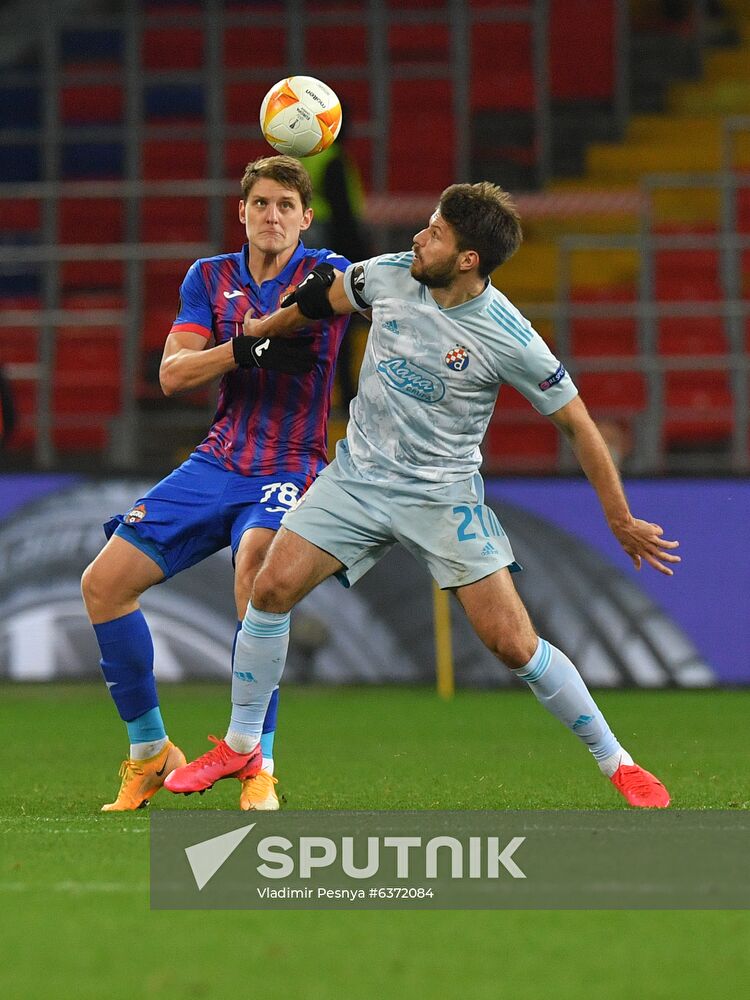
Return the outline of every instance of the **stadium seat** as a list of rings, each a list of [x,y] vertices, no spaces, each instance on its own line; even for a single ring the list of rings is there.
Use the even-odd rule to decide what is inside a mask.
[[[2,85],[0,89],[0,129],[23,128],[40,128],[42,117],[42,88],[37,85],[26,85],[22,86]]]
[[[576,381],[582,397],[593,414],[597,416],[620,417],[631,417],[645,408],[647,398],[645,381],[641,372],[631,371],[620,372],[582,372],[577,376]]]
[[[266,82],[256,81],[230,82],[225,88],[225,114],[228,124],[250,124],[258,127],[258,135],[260,139],[259,120],[259,110],[263,99],[268,89]]]
[[[62,145],[60,171],[62,180],[113,180],[122,178],[124,173],[125,153],[124,143],[112,141],[94,142],[64,141]]]
[[[150,198],[146,197],[141,203],[141,238],[146,242],[201,242],[208,239],[208,200],[204,197],[194,197]]]
[[[482,22],[471,25],[471,50],[472,58],[470,92],[470,104],[472,112],[483,110],[496,110],[533,112],[536,102],[534,81],[531,25],[527,22]]]
[[[144,70],[166,70],[171,69],[180,70],[201,69],[204,62],[205,34],[201,28],[172,25],[166,27],[147,26],[143,31],[142,42],[142,59]]]
[[[719,273],[719,259],[717,250],[660,250],[655,253],[655,295],[658,300],[666,301],[675,300],[713,300],[721,298],[722,294]]]
[[[266,68],[269,72],[268,84],[263,92],[268,90],[271,84],[284,77],[287,58],[285,32],[277,26],[268,24],[256,24],[251,29],[247,26],[241,27],[229,24],[225,29],[223,43],[223,64],[229,70],[253,67],[257,69]]]
[[[57,332],[56,361],[52,390],[52,404],[55,424],[54,443],[59,450],[65,452],[89,449],[99,450],[106,446],[109,420],[119,412],[121,400],[120,384],[122,328],[115,327],[87,328],[59,328]]]
[[[68,310],[117,310],[124,311],[126,307],[126,301],[124,296],[121,292],[109,290],[86,289],[69,291],[62,295],[61,308]]]
[[[63,262],[60,267],[60,274],[61,286],[63,293],[84,291],[101,290],[118,291],[123,288],[125,276],[125,265],[123,261],[117,260],[93,260]]]
[[[501,388],[495,409],[482,446],[485,472],[492,473],[504,471],[529,472],[552,471],[556,465],[559,443],[559,432],[548,419],[538,414],[524,397],[511,386],[506,385]]]
[[[551,98],[556,101],[612,102],[615,80],[615,24],[616,0],[597,0],[596,4],[587,0],[552,0],[550,7],[549,36],[549,75]]]
[[[63,28],[60,34],[60,54],[63,67],[69,71],[88,70],[102,66],[111,69],[113,64],[121,64],[124,53],[124,32],[118,28],[76,28]]]
[[[157,122],[161,124],[200,122],[204,121],[205,103],[205,93],[202,83],[154,83],[146,85],[144,93],[144,115],[146,122]]]
[[[62,123],[69,126],[96,124],[117,124],[123,120],[124,102],[124,91],[121,85],[100,83],[95,86],[80,84],[63,86],[60,91],[60,115]]]
[[[668,356],[681,355],[699,356],[723,354],[727,352],[728,345],[724,331],[723,320],[719,317],[673,317],[661,319],[658,324],[657,347],[659,354]]]
[[[193,260],[166,260],[147,260],[144,265],[144,302],[146,315],[153,309],[162,312],[172,311],[172,318],[176,309],[180,287],[188,268]]]
[[[305,63],[313,71],[326,69],[330,66],[340,66],[343,60],[349,65],[367,67],[369,55],[368,44],[368,26],[364,23],[351,23],[349,19],[351,12],[361,12],[362,6],[354,5],[350,8],[337,6],[336,12],[340,19],[335,28],[335,44],[331,43],[331,25],[319,25],[311,24],[306,31],[305,44]],[[326,77],[326,81],[336,89],[335,81]]]
[[[59,201],[59,240],[62,244],[119,243],[124,240],[124,202],[120,199],[80,199],[64,197]]]
[[[207,161],[206,143],[202,140],[146,139],[142,146],[144,180],[204,179],[206,175]]]
[[[637,352],[637,324],[635,319],[627,317],[601,318],[596,317],[579,317],[571,320],[571,353],[573,357],[634,356]]]
[[[409,23],[407,24],[391,24],[388,33],[388,50],[391,65],[397,74],[400,66],[424,63],[438,63],[445,66],[450,58],[450,31],[447,23]]]
[[[445,155],[445,149],[451,149],[453,141],[453,119],[446,109],[451,107],[450,83],[446,80],[414,79],[406,90],[397,82],[391,83],[392,117],[401,124],[390,134],[388,189],[395,192],[439,192],[453,180],[453,165],[450,157]]]
[[[2,216],[0,220],[0,229],[8,239],[10,233],[35,233],[40,229],[42,216],[42,201],[35,199],[12,199],[8,198],[2,200]]]
[[[746,181],[747,186],[740,188],[737,193],[736,205],[737,223],[737,228],[740,233],[746,233],[750,232],[750,176]]]
[[[733,428],[732,396],[727,373],[722,371],[672,371],[665,374],[665,418],[663,432],[665,448],[696,448],[728,444]]]
[[[529,420],[498,419],[493,417],[482,445],[485,473],[492,474],[508,471],[517,472],[552,472],[556,467],[560,436],[555,426],[545,418],[532,415]]]

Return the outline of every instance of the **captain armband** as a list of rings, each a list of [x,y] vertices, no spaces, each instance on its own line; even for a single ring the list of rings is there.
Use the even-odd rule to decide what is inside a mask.
[[[303,316],[312,320],[318,320],[330,318],[335,314],[330,304],[328,291],[334,280],[336,271],[330,264],[322,263],[314,268],[295,289],[280,303],[283,309],[296,303]]]

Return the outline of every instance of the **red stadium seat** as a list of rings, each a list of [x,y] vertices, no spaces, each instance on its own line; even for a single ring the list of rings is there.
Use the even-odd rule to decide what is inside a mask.
[[[416,23],[412,24],[392,24],[388,32],[388,46],[391,64],[398,72],[399,65],[405,64],[434,63],[447,64],[450,58],[450,32],[448,24],[428,23]]]
[[[2,216],[0,222],[0,227],[3,231],[28,232],[34,232],[40,229],[42,214],[42,200],[4,198],[2,202]]]
[[[708,445],[727,444],[731,436],[733,424],[732,407],[732,397],[728,374],[722,371],[682,372],[673,371],[665,375],[665,421],[663,431],[665,447],[695,448]]]
[[[274,151],[261,136],[259,131],[256,139],[231,140],[226,143],[224,149],[224,170],[225,176],[237,182],[237,198],[240,198],[240,187],[239,182],[244,172],[246,165],[251,161],[261,156],[272,155]],[[227,200],[232,201],[231,197]]]
[[[258,134],[260,139],[259,122],[259,110],[263,99],[273,81],[244,81],[228,83],[225,89],[224,95],[225,101],[225,115],[228,123],[241,124],[249,124],[258,127]]]
[[[655,255],[655,293],[657,300],[714,300],[722,297],[722,293],[719,275],[719,258],[717,250],[659,250]]]
[[[452,181],[453,164],[444,151],[452,149],[453,137],[453,118],[444,110],[451,107],[449,80],[412,80],[406,91],[397,83],[392,84],[393,120],[399,122],[399,127],[391,132],[389,156],[389,190],[396,192],[439,192]]]
[[[66,261],[60,267],[62,293],[77,291],[88,291],[96,289],[105,289],[113,291],[123,288],[125,276],[125,265],[123,261],[113,260],[93,260],[89,261]]]
[[[201,242],[208,239],[208,203],[205,197],[173,197],[171,198],[144,198],[141,204],[141,238],[146,242]]]
[[[207,163],[206,143],[202,140],[148,139],[143,142],[143,175],[146,180],[165,179],[202,179],[206,177]]]
[[[121,85],[100,83],[95,86],[87,85],[64,85],[59,92],[60,102],[60,116],[64,125],[96,124],[116,124],[122,122],[124,110],[124,91]]]
[[[488,22],[472,24],[471,35],[471,48],[472,58],[470,94],[471,107],[473,111],[479,110],[534,111],[536,103],[533,66],[532,31],[529,22]]]
[[[269,72],[268,85],[265,90],[285,75],[286,57],[286,34],[282,27],[272,25],[254,24],[251,28],[247,26],[241,27],[230,24],[224,29],[223,62],[228,69],[247,68],[267,68]],[[253,12],[259,9],[254,5]]]
[[[610,102],[613,98],[615,79],[615,18],[616,6],[614,0],[597,0],[596,4],[588,0],[552,0],[550,8],[549,35],[549,69],[551,98],[558,101]]]
[[[119,199],[80,199],[63,197],[59,205],[59,239],[62,244],[119,243],[124,241],[124,221],[125,203]]]
[[[560,436],[555,426],[546,417],[533,417],[527,421],[493,417],[482,445],[485,471],[490,474],[506,471],[531,472],[554,471],[557,461]]]
[[[669,356],[680,355],[694,355],[698,356],[724,354],[729,348],[724,332],[723,320],[719,317],[672,317],[660,319],[658,326],[657,348],[660,354]]]
[[[351,23],[350,18],[351,12],[361,12],[362,6],[354,5],[351,9],[338,6],[332,9],[339,19],[335,29],[335,41],[332,45],[331,26],[311,24],[306,31],[305,44],[305,63],[312,72],[334,65],[339,67],[342,62],[354,66],[367,66],[369,57],[368,42],[368,26],[364,23]],[[338,93],[334,79],[326,80]],[[316,5],[316,14],[324,10],[323,5]]]
[[[600,318],[579,317],[571,320],[571,352],[574,357],[633,356],[637,354],[637,327],[636,320],[630,317]]]
[[[750,232],[750,176],[747,179],[748,186],[739,188],[737,192],[736,202],[737,224],[738,231],[742,233],[746,233]]]
[[[172,25],[168,27],[146,27],[143,33],[142,46],[143,69],[151,70],[172,69],[180,70],[201,69],[204,61],[205,35],[201,28]]]
[[[644,409],[647,398],[645,379],[640,372],[626,371],[622,372],[582,372],[575,378],[582,397],[590,410],[597,416],[625,417],[632,416]]]

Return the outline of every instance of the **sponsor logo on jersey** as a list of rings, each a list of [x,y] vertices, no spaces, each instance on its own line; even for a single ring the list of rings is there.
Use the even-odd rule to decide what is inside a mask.
[[[566,370],[563,364],[561,363],[555,372],[550,376],[541,382],[539,384],[539,388],[544,391],[559,383],[566,374]]]
[[[430,372],[418,365],[401,357],[386,360],[378,363],[378,371],[386,383],[398,391],[427,403],[434,403],[442,399],[445,393],[445,385],[440,377]]]
[[[399,335],[399,326],[397,320],[389,320],[384,323],[384,328],[395,335]]]
[[[146,514],[146,509],[144,504],[139,504],[128,511],[123,518],[124,523],[129,524],[135,524],[145,518]]]
[[[467,349],[460,345],[456,345],[445,355],[445,364],[454,371],[459,372],[464,370],[469,365],[469,353]]]

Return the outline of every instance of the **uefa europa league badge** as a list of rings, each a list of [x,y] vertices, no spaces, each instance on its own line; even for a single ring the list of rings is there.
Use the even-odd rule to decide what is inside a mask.
[[[456,344],[446,355],[444,359],[446,365],[454,371],[459,372],[464,370],[469,365],[469,351],[464,347]]]

